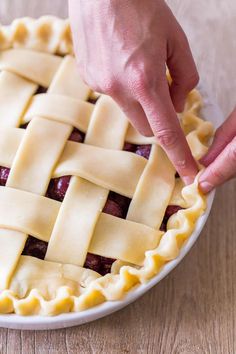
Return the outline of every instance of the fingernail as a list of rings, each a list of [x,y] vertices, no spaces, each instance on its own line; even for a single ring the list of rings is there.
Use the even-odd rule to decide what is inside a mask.
[[[205,182],[200,182],[199,187],[200,185],[200,188],[203,193],[207,193],[211,191],[211,189],[212,191],[214,187],[211,183],[204,181]]]
[[[187,176],[183,177],[183,180],[186,185],[189,185],[193,183],[195,178],[195,176]]]

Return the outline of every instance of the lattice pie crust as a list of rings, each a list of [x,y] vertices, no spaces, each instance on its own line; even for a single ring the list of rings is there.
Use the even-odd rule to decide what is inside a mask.
[[[184,241],[191,235],[196,221],[205,210],[206,200],[199,191],[197,178],[192,185],[183,188],[182,182],[175,178],[176,171],[154,138],[143,137],[129,124],[127,119],[112,99],[102,95],[95,105],[85,101],[94,94],[80,79],[76,67],[68,21],[50,17],[44,17],[38,20],[22,19],[14,21],[10,27],[0,27],[0,165],[11,169],[6,186],[0,188],[0,313],[56,315],[63,312],[80,311],[96,305],[107,300],[121,299],[126,292],[156,275],[164,264],[177,256]],[[207,150],[207,144],[213,132],[211,124],[198,117],[202,102],[199,93],[195,90],[189,94],[184,113],[180,117],[182,126],[194,156],[198,160]],[[132,199],[127,216],[125,220],[102,212],[109,190]],[[50,199],[45,196],[50,179],[66,175],[73,175],[63,203]],[[87,252],[116,259],[109,274],[104,276],[83,267]],[[21,255],[28,235],[49,242],[45,260]],[[149,160],[122,149],[125,141],[134,144],[153,144]],[[159,231],[166,208],[170,203],[184,207],[169,219],[166,232]],[[67,141],[74,127],[86,134],[84,144]],[[47,93],[35,94],[39,86],[47,87]],[[27,129],[18,128],[29,121]]]

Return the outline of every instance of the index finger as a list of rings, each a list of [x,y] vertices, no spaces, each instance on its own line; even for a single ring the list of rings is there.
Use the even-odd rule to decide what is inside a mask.
[[[158,84],[158,88],[154,90],[152,89],[142,95],[140,101],[154,134],[165,151],[179,174],[183,179],[186,184],[192,183],[198,171],[197,165],[193,157],[184,134],[182,130],[171,100],[167,81]]]

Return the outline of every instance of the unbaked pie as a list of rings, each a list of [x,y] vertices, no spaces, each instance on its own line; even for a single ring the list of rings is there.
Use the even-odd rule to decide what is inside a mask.
[[[63,312],[80,311],[108,300],[119,300],[133,287],[145,282],[157,274],[163,265],[176,257],[182,244],[191,234],[200,215],[204,212],[206,205],[205,197],[199,192],[197,178],[192,185],[185,187],[166,155],[155,139],[141,136],[129,123],[125,116],[113,100],[107,96],[96,94],[83,83],[77,71],[68,21],[50,17],[44,17],[38,20],[22,19],[14,21],[11,26],[0,28],[0,215],[0,313],[56,315]],[[211,124],[198,117],[202,102],[199,92],[195,90],[189,94],[184,112],[180,116],[181,123],[194,157],[198,159],[205,153],[213,131]]]

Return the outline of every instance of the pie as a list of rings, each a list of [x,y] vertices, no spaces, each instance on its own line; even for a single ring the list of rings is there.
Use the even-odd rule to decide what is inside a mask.
[[[83,83],[77,71],[68,21],[50,17],[44,17],[37,20],[27,18],[15,20],[9,27],[0,26],[0,238],[0,313],[16,313],[20,315],[56,315],[60,313],[80,311],[107,301],[120,299],[130,290],[156,275],[163,265],[177,256],[182,245],[194,229],[196,221],[206,208],[206,199],[198,189],[198,177],[192,185],[185,187],[166,155],[155,139],[141,136],[130,124],[124,114],[110,97],[97,94]],[[198,116],[203,102],[198,91],[193,90],[188,97],[184,111],[179,118],[193,154],[197,161],[206,152],[213,133],[212,125]]]

